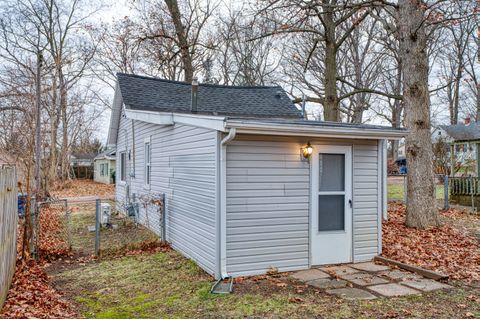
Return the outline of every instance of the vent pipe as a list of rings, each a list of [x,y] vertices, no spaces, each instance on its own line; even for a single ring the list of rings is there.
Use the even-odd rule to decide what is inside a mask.
[[[305,95],[302,91],[302,99],[301,110],[303,119],[306,119],[306,102]]]
[[[195,76],[192,80],[191,97],[191,111],[192,113],[196,113],[197,111],[197,103],[198,85],[198,80]]]

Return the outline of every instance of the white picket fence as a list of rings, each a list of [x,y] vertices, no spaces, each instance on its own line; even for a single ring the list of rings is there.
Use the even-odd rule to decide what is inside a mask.
[[[18,214],[17,193],[17,182],[15,168],[6,166],[0,168],[0,255],[0,309],[1,309],[5,300],[15,271],[16,257],[17,223]]]

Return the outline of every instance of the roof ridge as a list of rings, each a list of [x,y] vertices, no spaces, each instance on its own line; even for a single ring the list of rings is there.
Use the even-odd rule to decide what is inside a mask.
[[[120,72],[116,72],[117,78],[120,76],[124,76],[131,77],[140,78],[148,80],[152,80],[162,82],[177,84],[191,86],[191,82],[180,81],[174,80],[164,79],[157,77],[143,75],[131,74]],[[227,85],[213,84],[203,83],[199,83],[199,86],[204,87],[224,88],[237,89],[267,89],[280,88],[283,92],[284,90],[280,85],[270,86],[241,86]]]

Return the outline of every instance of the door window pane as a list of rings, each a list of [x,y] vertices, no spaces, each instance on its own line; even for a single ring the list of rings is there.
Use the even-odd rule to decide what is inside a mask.
[[[345,183],[345,154],[335,154],[319,153],[319,191],[344,191]]]
[[[319,231],[333,231],[344,230],[344,222],[345,216],[344,212],[345,206],[345,202],[344,195],[319,195],[318,208],[318,217],[319,223],[318,227]]]

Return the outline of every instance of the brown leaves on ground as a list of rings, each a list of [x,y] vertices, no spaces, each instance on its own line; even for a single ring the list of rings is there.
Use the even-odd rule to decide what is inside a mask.
[[[61,184],[57,186],[55,190],[51,192],[51,195],[61,198],[70,197],[96,196],[103,197],[107,197],[115,195],[115,185],[109,184],[98,183],[92,180],[71,180]]]
[[[40,214],[39,262],[22,260],[18,258],[13,282],[10,288],[5,305],[0,313],[2,318],[36,318],[40,319],[47,318],[78,318],[69,302],[63,299],[60,293],[50,286],[47,274],[44,269],[45,261],[67,256],[71,254],[63,235],[64,229],[63,220],[65,213],[61,207],[43,207]],[[22,235],[18,236],[17,247],[21,247],[21,241]]]
[[[405,227],[405,205],[398,203],[389,203],[389,220],[383,223],[383,256],[408,264],[415,265],[424,268],[449,274],[452,279],[480,280],[480,243],[472,236],[466,232],[463,232],[451,225],[446,225],[436,228],[431,228],[424,230]],[[460,213],[455,211],[457,218]]]
[[[53,288],[49,284],[48,278],[41,264],[32,261],[26,262],[18,259],[17,263],[15,276],[6,302],[0,314],[1,318],[34,318],[38,319],[63,318],[79,318],[75,313],[69,303]]]

